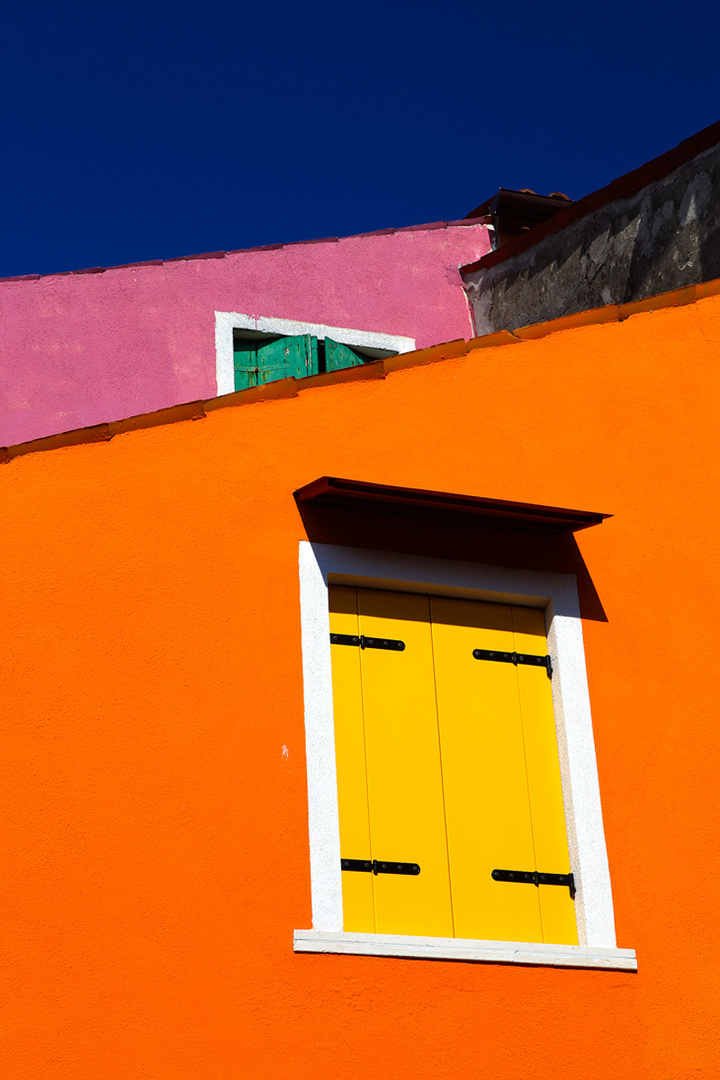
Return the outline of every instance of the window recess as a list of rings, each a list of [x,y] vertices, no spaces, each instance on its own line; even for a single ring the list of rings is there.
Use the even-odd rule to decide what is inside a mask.
[[[415,347],[415,339],[382,332],[231,312],[215,311],[215,330],[217,393],[221,395],[284,378],[299,378],[361,365],[380,359],[412,351]]]
[[[235,331],[233,344],[234,380],[235,389],[239,390],[286,378],[301,378],[361,365],[376,359],[357,348],[353,348],[327,337],[323,339],[309,334],[281,337],[245,338],[242,331]]]
[[[300,599],[308,791],[312,928],[294,930],[294,951],[440,959],[451,961],[638,970],[634,950],[616,948],[611,882],[604,836],[576,574],[516,568],[301,540],[299,547]],[[561,775],[565,828],[558,831],[569,863],[557,862],[549,847],[535,848],[533,864],[496,851],[482,865],[483,886],[503,888],[509,898],[532,894],[541,919],[541,893],[574,910],[578,944],[546,943],[556,935],[543,926],[544,942],[527,931],[522,940],[467,937],[453,905],[453,888],[464,902],[453,865],[453,839],[438,841],[445,844],[445,897],[450,889],[454,938],[421,931],[427,917],[414,902],[404,907],[417,926],[404,933],[379,930],[394,901],[386,886],[424,886],[432,872],[442,881],[442,858],[428,862],[423,845],[438,832],[373,833],[371,817],[378,814],[363,778],[367,765],[364,703],[348,688],[361,682],[368,663],[370,683],[401,663],[417,664],[416,636],[434,635],[434,621],[407,619],[337,603],[336,586],[356,596],[384,593],[430,604],[463,601],[531,612],[543,620],[548,640],[491,642],[475,636],[462,649],[467,678],[532,678],[540,694],[551,692],[555,723],[551,760]],[[299,505],[341,501],[400,504],[431,503],[437,513],[493,520],[512,519],[515,527],[561,532],[599,524],[605,515],[323,478],[295,493]],[[387,711],[387,727],[399,753],[385,770],[387,799],[402,807],[410,764],[414,766],[418,740],[399,739],[395,717],[407,728],[402,709]],[[484,662],[471,655],[476,649],[494,652],[553,658],[551,679],[545,665]],[[342,859],[418,866],[420,873],[392,875],[342,867]],[[334,690],[346,667],[345,695],[351,721],[336,729],[339,701]],[[357,890],[356,912],[368,930],[348,930],[348,888]],[[405,649],[361,648],[362,639],[404,643]],[[532,876],[532,881],[492,881],[492,871]],[[442,702],[435,713],[437,755],[442,754]],[[447,817],[453,792],[447,794],[444,764],[441,809]],[[355,811],[339,813],[339,803],[351,801],[355,784]],[[429,677],[421,672],[420,680],[408,680],[410,701],[422,681]],[[445,681],[445,695],[461,692],[460,682]],[[432,680],[442,658],[433,646]],[[461,620],[449,619],[439,630],[455,626],[466,632]],[[432,779],[432,753],[420,764]],[[330,634],[339,634],[354,644],[331,643]],[[442,897],[433,903],[447,924]],[[379,745],[371,730],[368,755]],[[531,820],[536,810],[528,787]],[[459,788],[472,796],[478,785]],[[426,727],[423,746],[432,746]],[[569,873],[577,895],[570,895]]]

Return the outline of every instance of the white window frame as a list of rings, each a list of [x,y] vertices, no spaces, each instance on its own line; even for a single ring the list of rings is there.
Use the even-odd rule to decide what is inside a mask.
[[[635,951],[617,948],[610,876],[603,826],[578,595],[575,574],[524,570],[301,541],[299,556],[302,648],[308,789],[310,857],[313,930],[295,930],[294,951],[399,956],[637,970]],[[343,584],[538,607],[544,610],[553,670],[552,687],[570,860],[577,887],[576,910],[579,946],[355,933],[344,931],[329,629],[328,584]]]
[[[215,311],[216,372],[218,397],[235,391],[234,359],[234,330],[241,330],[250,338],[260,338],[265,335],[272,336],[290,336],[311,335],[323,341],[326,337],[350,347],[359,349],[372,360],[414,351],[417,345],[414,338],[349,328],[345,328],[278,318],[263,317],[240,313]]]

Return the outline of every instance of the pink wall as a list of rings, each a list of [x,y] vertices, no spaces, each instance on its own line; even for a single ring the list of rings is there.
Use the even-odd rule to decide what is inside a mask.
[[[191,400],[216,396],[215,310],[230,311],[415,337],[418,348],[473,334],[457,266],[478,259],[490,249],[486,226],[442,223],[396,231],[114,269],[0,282],[0,445],[9,445],[67,430],[121,418]]]

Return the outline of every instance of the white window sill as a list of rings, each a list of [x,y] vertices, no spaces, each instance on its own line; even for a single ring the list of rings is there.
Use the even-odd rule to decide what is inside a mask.
[[[294,952],[302,952],[400,957],[510,964],[589,968],[629,971],[637,971],[636,951],[627,949],[462,939],[303,930],[294,930]]]

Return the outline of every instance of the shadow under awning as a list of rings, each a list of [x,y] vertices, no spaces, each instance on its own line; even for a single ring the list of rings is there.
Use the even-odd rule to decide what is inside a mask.
[[[584,511],[329,477],[321,477],[293,493],[309,541],[314,542],[427,556],[523,569],[576,574],[582,618],[607,622],[603,607],[573,533],[600,523],[610,515]]]

